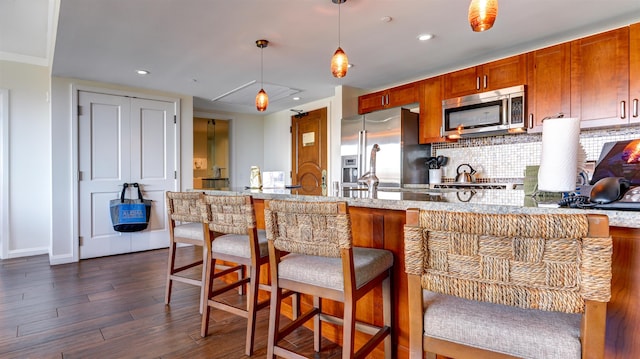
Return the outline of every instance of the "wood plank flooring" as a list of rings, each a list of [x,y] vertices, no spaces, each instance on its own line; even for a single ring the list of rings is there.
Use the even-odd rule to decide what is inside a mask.
[[[84,260],[78,263],[50,266],[47,255],[0,260],[0,358],[216,358],[227,359],[248,358],[244,353],[246,319],[218,310],[212,310],[209,335],[205,338],[200,337],[199,287],[175,282],[170,306],[163,303],[166,275],[167,249],[158,250]],[[258,318],[254,358],[265,358],[268,327],[268,309],[260,312]],[[288,337],[288,344],[310,357],[314,357],[312,331],[301,329]],[[340,349],[338,345],[324,340],[323,352],[315,358],[340,358]],[[179,259],[201,258],[200,247],[184,247],[179,249]],[[224,300],[243,304],[245,298],[231,292]],[[195,267],[193,275],[197,278],[201,267]]]

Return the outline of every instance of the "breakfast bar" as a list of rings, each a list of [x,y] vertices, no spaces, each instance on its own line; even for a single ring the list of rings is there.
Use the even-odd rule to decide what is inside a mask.
[[[587,212],[606,214],[609,218],[610,230],[613,240],[612,295],[607,307],[607,322],[605,358],[629,358],[640,357],[640,343],[635,336],[640,330],[640,313],[637,309],[640,301],[640,288],[636,284],[640,279],[640,217],[636,211],[609,211],[545,207],[545,203],[534,203],[520,190],[479,190],[470,195],[457,191],[434,189],[401,190],[397,189],[381,190],[371,193],[365,192],[355,197],[341,192],[325,196],[300,195],[296,189],[266,189],[262,190],[232,189],[227,191],[205,190],[209,194],[251,194],[254,198],[258,228],[264,228],[264,201],[271,199],[293,199],[303,201],[344,201],[348,202],[352,223],[354,245],[358,246],[388,249],[394,253],[393,297],[394,319],[393,327],[396,346],[394,357],[407,359],[409,343],[409,320],[407,308],[407,283],[404,267],[403,229],[405,222],[405,211],[409,208],[431,209],[461,212],[492,213],[583,213]],[[382,321],[380,293],[375,293],[358,301],[358,318],[378,325]],[[333,341],[339,341],[340,330],[335,328],[325,328],[322,335]],[[374,356],[382,357],[383,351],[379,347]],[[325,304],[325,308],[331,308],[331,304]]]

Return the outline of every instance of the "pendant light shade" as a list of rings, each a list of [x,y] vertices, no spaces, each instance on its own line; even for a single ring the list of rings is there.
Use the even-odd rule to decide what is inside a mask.
[[[256,97],[256,107],[258,111],[262,112],[266,110],[268,106],[269,102],[268,96],[266,92],[261,88]]]
[[[256,97],[255,103],[258,111],[262,112],[266,110],[269,102],[267,93],[263,90],[263,49],[268,46],[269,41],[263,39],[256,41],[256,46],[261,49],[261,88]]]
[[[494,25],[498,10],[498,0],[472,0],[469,7],[468,18],[471,27],[473,31],[478,32],[489,30]]]
[[[348,59],[341,47],[338,47],[333,56],[331,62],[331,71],[334,77],[341,78],[345,76],[347,72],[348,66]]]
[[[339,12],[338,21],[338,47],[333,56],[331,60],[331,71],[334,77],[339,78],[346,76],[348,68],[348,60],[347,56],[343,50],[340,46],[340,4],[346,2],[346,0],[332,0],[332,2],[338,5]]]

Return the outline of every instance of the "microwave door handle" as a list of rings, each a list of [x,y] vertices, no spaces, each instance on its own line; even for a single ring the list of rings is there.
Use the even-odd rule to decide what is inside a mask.
[[[511,113],[511,110],[509,109],[510,103],[508,100],[508,98],[506,98],[502,100],[503,102],[502,110],[503,122],[505,124],[508,126],[510,126],[511,122],[510,117],[507,116]]]

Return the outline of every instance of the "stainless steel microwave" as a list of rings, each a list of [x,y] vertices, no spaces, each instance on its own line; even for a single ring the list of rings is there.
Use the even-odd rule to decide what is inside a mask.
[[[525,119],[525,85],[512,87],[444,100],[442,104],[443,110],[442,135],[451,138],[476,137],[512,133],[526,133],[527,125]]]

